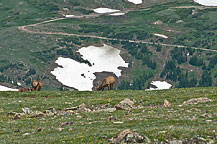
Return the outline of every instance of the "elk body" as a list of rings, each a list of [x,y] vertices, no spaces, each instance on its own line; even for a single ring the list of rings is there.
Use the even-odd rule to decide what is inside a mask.
[[[32,81],[32,77],[30,77],[31,80],[32,90],[36,91],[40,91],[40,90],[42,87],[42,83],[40,81],[36,80]]]
[[[32,89],[26,88],[19,88],[19,90],[17,91],[21,92],[32,91]]]
[[[105,80],[103,80],[101,85],[97,87],[97,90],[102,90],[103,91],[105,87],[108,87],[108,90],[112,90],[113,88],[113,86],[115,82],[115,78],[113,76],[109,76],[105,78],[103,79]]]

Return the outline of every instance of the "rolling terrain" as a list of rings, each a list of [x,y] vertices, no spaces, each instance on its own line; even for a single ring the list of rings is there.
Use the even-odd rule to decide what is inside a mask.
[[[81,55],[77,52],[80,48],[92,45],[99,46],[106,44],[121,50],[121,55],[125,61],[130,64],[128,68],[123,68],[122,75],[118,80],[115,88],[122,89],[145,89],[149,87],[151,82],[157,80],[167,81],[176,87],[216,86],[217,74],[216,63],[217,65],[217,48],[216,35],[217,31],[216,26],[217,22],[215,16],[217,12],[215,7],[205,7],[193,2],[192,0],[184,0],[180,1],[174,0],[149,1],[144,0],[142,4],[136,5],[123,0],[119,2],[112,0],[108,1],[104,0],[96,1],[64,1],[60,0],[52,1],[29,1],[25,0],[17,1],[8,1],[2,0],[0,4],[0,38],[1,42],[0,47],[1,51],[0,64],[0,80],[2,85],[14,88],[21,87],[16,83],[20,83],[23,86],[28,87],[30,83],[29,76],[33,76],[35,79],[42,78],[43,84],[43,90],[67,90],[72,88],[65,86],[57,80],[50,72],[58,65],[54,62],[60,57],[71,58],[82,63],[84,62]],[[104,7],[121,10],[119,11],[125,15],[117,16],[112,16],[108,14],[103,14],[95,13],[94,9],[99,7]],[[97,80],[102,80],[108,73],[96,73]],[[73,18],[66,18],[65,15],[73,15]]]
[[[172,143],[213,144],[217,142],[217,113],[216,109],[217,103],[217,88],[186,88],[184,89],[175,89],[156,91],[144,91],[138,90],[95,92],[26,92],[22,93],[14,92],[0,92],[1,105],[0,108],[0,143],[64,143],[109,143],[113,142],[144,143]],[[117,135],[126,129],[125,134],[122,133],[123,137]]]

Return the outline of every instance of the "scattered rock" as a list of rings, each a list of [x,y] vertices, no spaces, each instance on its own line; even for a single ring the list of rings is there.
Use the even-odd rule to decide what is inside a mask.
[[[94,112],[103,112],[101,111],[106,112],[112,112],[116,111],[116,108],[106,108],[108,109],[104,109],[93,111]]]
[[[168,100],[165,99],[164,102],[163,106],[166,107],[170,107],[171,105]]]
[[[72,115],[71,114],[71,113],[64,111],[56,111],[55,115],[68,116]]]
[[[78,110],[78,107],[69,107],[71,108],[67,108],[63,111],[68,111],[66,112],[70,111],[73,111]]]
[[[158,25],[162,25],[164,23],[162,21],[158,20],[154,22],[153,23],[153,24]]]
[[[41,117],[45,116],[45,114],[39,111],[37,111],[29,118]]]
[[[201,98],[197,98],[191,99],[187,101],[183,102],[182,106],[183,105],[195,105],[199,103],[203,103],[212,102],[212,100],[205,97],[203,98],[202,96]]]
[[[23,112],[28,115],[32,114],[33,112],[29,109],[31,108],[24,107],[26,108],[22,108]]]
[[[11,116],[13,116],[17,113],[15,112],[10,112],[6,115]]]
[[[27,136],[31,134],[29,133],[24,133],[23,136]]]
[[[73,131],[73,128],[69,128],[69,131]]]
[[[185,21],[181,20],[177,20],[179,21],[176,21],[176,23],[183,23]]]
[[[83,116],[77,115],[77,118],[81,119],[82,117]]]
[[[15,120],[20,119],[21,119],[22,116],[25,116],[25,113],[16,113],[14,117]]]
[[[118,134],[118,136],[114,138],[110,139],[111,142],[115,144],[120,143],[130,143],[128,144],[133,143],[151,143],[150,139],[148,137],[139,135],[138,133],[134,132],[132,132],[128,129],[125,130]]]
[[[213,121],[211,120],[206,120],[206,123],[211,123]]]
[[[15,130],[13,131],[15,132],[21,132],[21,130],[19,129]]]
[[[113,116],[111,116],[107,119],[110,121],[118,120],[117,117]]]
[[[64,129],[62,128],[57,128],[58,131],[62,131]]]
[[[201,115],[203,118],[212,118],[212,115],[210,114],[205,113]]]
[[[92,111],[85,106],[87,105],[83,103],[79,105],[79,107],[78,111],[81,112],[88,112]]]
[[[123,122],[119,121],[117,121],[112,123],[116,124],[123,124]]]
[[[115,105],[115,108],[118,110],[127,110],[136,109],[138,108],[134,105],[134,101],[131,100],[127,98],[124,99],[124,100],[119,103],[120,104]]]
[[[121,141],[123,141],[126,137],[128,134],[132,134],[132,132],[128,129],[125,130],[120,133],[119,133],[117,137],[112,139],[112,141],[111,139],[112,143],[121,143]]]
[[[195,137],[197,138],[193,138],[189,140],[185,140],[181,141],[183,142],[183,144],[187,143],[188,144],[206,144],[210,142],[201,137]]]
[[[47,116],[54,116],[56,114],[54,113],[49,110],[45,110],[43,113]]]
[[[190,110],[195,111],[196,111],[200,112],[201,110],[197,108],[193,108]]]
[[[44,130],[44,128],[39,128],[38,127],[37,132],[40,132]]]
[[[70,122],[63,122],[61,123],[61,127],[68,125],[73,125],[75,123],[72,121]]]
[[[170,141],[169,144],[183,144],[181,140],[172,140],[174,141]]]

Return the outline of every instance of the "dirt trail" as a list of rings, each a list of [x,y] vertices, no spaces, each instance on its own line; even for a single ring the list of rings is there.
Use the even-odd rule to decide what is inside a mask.
[[[139,40],[128,40],[122,39],[110,38],[93,35],[79,34],[72,34],[60,32],[52,32],[36,31],[30,30],[25,27],[33,26],[34,27],[41,24],[57,21],[65,19],[70,19],[68,18],[62,17],[64,18],[58,18],[50,20],[47,20],[39,23],[27,25],[25,26],[19,26],[18,29],[24,31],[28,33],[39,34],[56,35],[74,36],[79,37],[95,38],[105,40],[112,40],[125,41],[137,43],[152,44],[157,44],[163,46],[173,47],[184,48],[193,48],[193,49],[206,51],[217,52],[217,50],[208,49],[195,47],[190,47],[182,45],[178,45],[162,43],[157,43],[145,41]],[[103,14],[92,14],[94,15],[89,15],[77,16],[73,17],[76,19],[77,18],[90,18],[97,17]],[[177,8],[186,8],[199,7],[203,7],[201,6],[181,6],[179,7],[174,7]],[[127,13],[131,11],[134,11],[134,9],[129,9],[127,10],[123,10],[123,12]],[[149,10],[147,9],[142,9],[145,10]]]
[[[213,8],[217,8],[217,7],[213,7],[201,6],[179,6],[177,7],[173,7],[171,8],[183,9],[187,9],[191,8],[189,9],[193,8],[200,9],[200,10]]]

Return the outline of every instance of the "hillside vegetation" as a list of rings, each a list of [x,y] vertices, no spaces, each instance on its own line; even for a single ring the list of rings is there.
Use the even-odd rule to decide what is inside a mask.
[[[152,143],[170,143],[174,142],[191,143],[198,143],[202,144],[208,143],[213,144],[217,142],[217,88],[214,87],[210,88],[198,88],[176,89],[157,91],[116,91],[94,92],[27,92],[23,93],[13,92],[0,92],[0,98],[1,102],[0,109],[0,143],[60,143],[103,143],[120,142],[127,142],[131,143],[135,142]],[[127,135],[117,136],[124,130]],[[127,133],[130,129],[131,135]],[[120,138],[119,142],[117,138]]]
[[[191,0],[152,0],[154,1],[144,0],[143,5],[135,5],[126,1],[106,0],[72,0],[68,1],[60,0],[51,1],[47,0],[2,0],[0,3],[0,48],[1,52],[0,57],[0,83],[12,87],[18,87],[17,82],[21,83],[23,86],[28,87],[30,83],[29,75],[37,79],[42,77],[43,85],[43,90],[58,90],[69,89],[56,80],[54,76],[50,73],[56,66],[55,61],[59,56],[70,58],[82,63],[88,63],[88,61],[82,59],[77,50],[84,46],[108,44],[121,50],[123,59],[129,63],[130,67],[123,70],[122,76],[116,85],[117,89],[145,89],[149,87],[152,80],[167,80],[175,87],[183,88],[186,87],[204,87],[217,85],[217,47],[216,36],[217,34],[216,7],[207,7],[201,6]],[[110,16],[107,14],[98,14],[93,12],[93,8],[104,7],[118,9],[126,15],[121,16]],[[64,18],[67,14],[77,16],[74,18]],[[169,38],[162,38],[154,34],[163,34]]]

